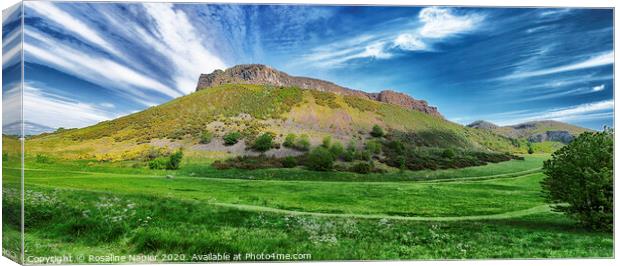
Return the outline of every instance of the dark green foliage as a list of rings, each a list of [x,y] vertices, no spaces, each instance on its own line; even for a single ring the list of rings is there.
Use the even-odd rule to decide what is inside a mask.
[[[306,164],[309,169],[319,171],[327,171],[332,169],[335,160],[333,156],[329,150],[323,147],[317,147],[310,152],[307,159]]]
[[[285,157],[281,160],[282,164],[283,167],[288,168],[292,168],[298,165],[298,161],[297,158],[290,156],[286,156],[288,157]]]
[[[242,138],[241,133],[237,132],[238,131],[234,131],[228,133],[223,136],[224,144],[227,145],[233,145],[237,143]]]
[[[211,165],[214,167],[221,170],[234,168],[250,170],[260,169],[267,168],[280,168],[284,166],[283,163],[284,160],[271,156],[259,155],[261,156],[241,156],[228,159],[224,161],[216,161]]]
[[[182,149],[171,154],[169,158],[169,163],[167,169],[170,170],[174,170],[179,169],[183,156],[183,152]]]
[[[533,154],[534,152],[532,145],[532,143],[531,142],[527,142],[527,146],[528,148],[527,150],[528,154]]]
[[[273,146],[273,134],[271,133],[265,133],[261,135],[254,141],[254,143],[252,147],[253,149],[260,152],[264,152],[272,148]]]
[[[294,148],[295,145],[296,135],[292,133],[289,133],[285,138],[284,142],[281,144],[285,147],[290,148]]]
[[[198,141],[202,144],[207,144],[211,142],[213,138],[213,133],[209,131],[203,131],[200,137],[200,141]]]
[[[557,211],[561,211],[574,218],[587,227],[599,230],[613,231],[613,132],[608,130],[602,132],[584,132],[566,146],[553,153],[552,158],[544,163],[543,170],[547,177],[542,181],[543,191],[549,203],[561,204],[554,207]]]
[[[455,155],[455,153],[453,149],[444,149],[443,153],[442,151],[442,156],[445,158],[453,158]]]
[[[382,150],[382,143],[376,140],[370,140],[365,143],[365,150],[372,154],[380,154]]]
[[[310,143],[309,136],[305,134],[302,134],[296,141],[294,147],[296,150],[303,151],[308,151],[310,148]]]
[[[333,142],[329,148],[329,150],[335,158],[341,158],[345,152],[344,147],[341,142]]]
[[[378,125],[374,125],[372,128],[371,133],[370,131],[371,136],[379,138],[384,136],[384,132],[382,128]]]
[[[349,171],[362,174],[366,174],[370,173],[373,169],[372,165],[370,163],[364,162],[359,162],[361,163],[356,163],[352,166],[349,169]]]

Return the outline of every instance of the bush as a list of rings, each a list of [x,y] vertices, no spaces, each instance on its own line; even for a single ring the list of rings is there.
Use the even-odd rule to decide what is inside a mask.
[[[295,145],[296,135],[291,133],[286,136],[284,141],[282,145],[285,147],[290,148],[294,148]]]
[[[170,161],[168,157],[157,157],[149,162],[149,164],[148,164],[150,169],[166,169],[169,164],[169,160]]]
[[[51,163],[52,161],[48,156],[40,154],[37,154],[35,160],[38,163],[43,163],[48,164],[46,163]]]
[[[213,137],[213,133],[212,133],[209,131],[205,131],[201,134],[199,143],[202,144],[208,144],[212,141]]]
[[[373,167],[372,166],[371,164],[363,162],[361,162],[353,165],[349,170],[349,171],[362,174],[367,174],[371,172]]]
[[[592,229],[609,231],[613,230],[613,132],[606,130],[602,132],[587,132],[580,135],[569,144],[554,152],[551,159],[544,162],[543,170],[546,175],[542,182],[543,192],[550,203],[560,204],[553,207],[557,211],[563,212],[574,218],[584,225]]]
[[[455,157],[455,152],[451,149],[445,149],[442,153],[442,157],[445,158],[449,159]]]
[[[528,154],[533,154],[534,152],[533,147],[531,142],[528,142],[527,145],[528,149],[527,150]]]
[[[375,124],[372,128],[371,133],[370,131],[371,136],[379,138],[384,136],[384,132],[382,128],[380,126],[376,125]]]
[[[310,169],[318,171],[327,171],[332,169],[334,161],[334,157],[329,151],[329,150],[323,147],[318,147],[313,149],[308,156],[307,161],[307,165]]]
[[[179,169],[181,161],[183,157],[183,152],[184,151],[180,150],[178,151],[173,153],[169,156],[165,156],[154,158],[154,159],[150,161],[148,165],[150,169],[157,169],[164,170],[162,169],[170,170],[174,170]]]
[[[179,169],[181,161],[183,157],[183,152],[184,151],[180,150],[170,155],[168,164],[167,169],[172,170],[174,170]]]
[[[370,140],[365,143],[365,148],[369,153],[374,154],[380,154],[382,149],[381,147],[381,143],[378,141],[374,140]]]
[[[261,135],[255,140],[255,141],[252,147],[255,150],[260,152],[264,152],[272,148],[273,146],[273,135],[270,133],[265,133]]]
[[[305,134],[302,134],[297,140],[295,144],[295,149],[302,151],[307,151],[310,149],[310,145],[309,136]]]
[[[332,139],[331,136],[327,136],[323,138],[322,143],[322,147],[329,149],[331,147],[331,143]]]
[[[297,166],[298,162],[296,158],[291,156],[287,156],[282,159],[282,166],[286,168],[292,168],[296,166]]]
[[[339,158],[343,156],[344,152],[345,152],[344,147],[341,142],[334,142],[329,149],[329,150],[335,158]]]
[[[238,131],[234,131],[228,133],[223,136],[224,144],[230,146],[228,145],[233,145],[237,143],[241,138],[241,133],[237,132]]]

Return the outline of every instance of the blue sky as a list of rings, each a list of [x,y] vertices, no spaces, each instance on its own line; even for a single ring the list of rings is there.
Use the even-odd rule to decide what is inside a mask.
[[[503,125],[535,120],[554,119],[595,129],[613,124],[613,16],[611,9],[512,9],[498,8],[325,6],[168,4],[162,3],[69,3],[25,2],[25,61],[24,116],[27,121],[51,127],[82,127],[144,109],[194,91],[199,74],[244,63],[263,63],[294,75],[325,79],[347,87],[373,92],[389,89],[405,92],[418,99],[425,99],[448,119],[463,124],[482,119]]]

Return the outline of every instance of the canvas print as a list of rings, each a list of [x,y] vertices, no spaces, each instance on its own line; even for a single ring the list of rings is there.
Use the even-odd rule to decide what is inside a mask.
[[[86,264],[269,261],[419,260],[523,258],[613,258],[613,151],[614,85],[613,8],[531,8],[432,6],[295,5],[119,2],[57,2],[27,1],[3,11],[2,80],[2,248],[4,256],[23,264]]]

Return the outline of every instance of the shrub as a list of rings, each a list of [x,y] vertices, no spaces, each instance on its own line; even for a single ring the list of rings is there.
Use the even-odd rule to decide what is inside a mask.
[[[384,132],[382,128],[378,125],[374,125],[372,128],[371,133],[370,131],[371,136],[379,138],[384,136]]]
[[[534,152],[533,147],[531,142],[528,142],[527,145],[528,149],[527,150],[528,154],[533,154]]]
[[[227,145],[233,145],[237,143],[241,138],[241,133],[237,132],[238,131],[234,131],[228,133],[223,136],[224,144]]]
[[[365,143],[365,148],[369,153],[374,154],[380,154],[382,149],[381,148],[381,143],[378,141],[374,140],[370,140]]]
[[[272,148],[273,146],[273,135],[270,133],[263,133],[265,134],[260,135],[255,141],[252,147],[253,149],[257,151],[264,152]]]
[[[322,147],[329,149],[331,146],[332,139],[331,136],[327,136],[323,138],[322,143]]]
[[[282,145],[285,147],[290,148],[294,148],[295,145],[296,135],[291,133],[286,136],[284,141]]]
[[[169,160],[170,161],[168,157],[157,157],[149,162],[149,164],[148,164],[150,169],[166,169],[169,164]]]
[[[569,144],[553,153],[551,159],[544,162],[543,170],[546,175],[542,182],[543,192],[550,203],[561,204],[554,206],[555,210],[562,212],[574,218],[584,225],[593,229],[611,231],[613,227],[613,132],[606,130],[602,132],[587,132],[580,135]]]
[[[40,154],[37,154],[35,160],[38,163],[51,163],[51,159],[48,156]]]
[[[341,142],[335,142],[330,146],[329,150],[335,158],[339,158],[343,156],[344,152],[345,152],[344,147]]]
[[[295,144],[295,149],[302,151],[307,151],[310,149],[310,145],[309,136],[305,134],[302,134],[297,140]]]
[[[308,167],[313,170],[320,171],[327,171],[332,169],[334,161],[334,157],[329,151],[329,150],[323,147],[318,147],[313,149],[308,156],[307,163],[306,161]]]
[[[168,164],[167,169],[172,170],[174,170],[179,169],[181,161],[183,157],[183,152],[184,151],[180,150],[170,155]]]
[[[455,156],[455,152],[451,149],[444,149],[444,151],[442,153],[442,157],[445,158],[449,159],[454,157]]]
[[[298,162],[296,158],[291,156],[287,156],[282,159],[282,166],[286,168],[292,168],[296,166],[297,166]]]
[[[372,170],[372,165],[368,163],[362,162],[355,164],[349,168],[349,171],[362,174],[367,174],[371,172]]]
[[[211,142],[214,134],[209,131],[205,131],[201,134],[199,143],[203,144],[207,144]]]

